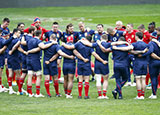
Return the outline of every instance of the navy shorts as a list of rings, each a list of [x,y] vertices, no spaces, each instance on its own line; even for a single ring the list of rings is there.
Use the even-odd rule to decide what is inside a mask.
[[[58,70],[57,66],[53,65],[51,64],[53,63],[47,64],[43,63],[43,74],[45,75],[49,75],[53,76],[58,74]]]
[[[92,67],[88,65],[84,65],[78,64],[78,75],[86,76],[90,76],[92,73],[91,68]]]
[[[100,74],[105,75],[109,74],[109,68],[108,64],[105,65],[101,63],[97,62],[96,64],[95,62],[95,71],[94,69],[95,74]]]
[[[20,62],[19,58],[14,58],[16,57],[12,58],[8,58],[7,62],[8,68],[11,68],[13,70],[20,70],[21,69]]]
[[[63,75],[74,74],[75,74],[75,68],[76,64],[74,63],[63,63]]]
[[[4,68],[5,61],[5,57],[3,56],[4,57],[0,56],[0,68]]]
[[[147,73],[147,61],[146,63],[144,62],[145,63],[140,63],[136,61],[135,60],[133,67],[133,74],[136,75],[146,75]]]
[[[42,70],[41,69],[41,63],[39,59],[31,60],[32,59],[27,59],[27,70],[31,70],[35,72]]]
[[[27,69],[27,65],[26,56],[22,56],[22,69]]]

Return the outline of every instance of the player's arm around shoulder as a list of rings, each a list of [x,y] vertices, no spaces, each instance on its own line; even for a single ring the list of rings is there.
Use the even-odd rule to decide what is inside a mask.
[[[72,59],[76,58],[72,55],[69,55],[65,53],[60,49],[59,49],[57,53],[62,56],[66,58]]]
[[[50,47],[54,44],[59,44],[55,41],[52,41],[52,42],[45,44],[43,43],[45,42],[41,42],[37,45],[42,49],[46,49]]]
[[[67,44],[63,42],[62,45],[64,48],[68,49],[72,50],[70,49],[75,49],[75,46],[73,45],[67,45]]]
[[[84,61],[85,63],[89,61],[89,59],[84,58],[75,48],[73,51],[74,55],[75,55],[80,59]]]
[[[158,40],[154,39],[151,40],[154,42],[160,47],[160,42]]]
[[[108,62],[109,61],[104,60],[94,51],[93,53],[92,51],[92,55],[98,60],[104,64],[107,64]]]

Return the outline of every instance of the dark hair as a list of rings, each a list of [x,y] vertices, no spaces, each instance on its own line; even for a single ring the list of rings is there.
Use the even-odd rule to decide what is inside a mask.
[[[151,22],[150,24],[149,22],[149,25],[153,25],[155,27],[156,26],[155,22]]]
[[[101,36],[103,38],[101,39],[108,40],[108,35],[104,34]]]
[[[96,28],[98,26],[100,26],[105,27],[102,25],[104,24],[97,24]]]
[[[121,41],[125,41],[127,40],[123,37],[120,37],[119,40]]]
[[[142,23],[139,27],[138,25],[138,29],[145,29],[145,27]]]
[[[13,34],[14,34],[19,31],[20,31],[20,30],[16,28],[14,29],[13,30]]]
[[[68,30],[67,30],[69,27],[73,27],[73,25],[74,24],[70,23],[66,26],[66,33],[68,33]]]
[[[86,35],[86,39],[91,42],[92,38],[89,34],[87,37]]]
[[[29,33],[32,33],[35,29],[34,25],[33,27],[32,25],[29,29]]]
[[[143,39],[143,33],[141,32],[136,32],[136,36],[140,39]]]
[[[53,22],[53,25],[58,25],[58,22]]]
[[[4,17],[3,22],[8,22],[9,23],[10,22],[9,18],[5,18]]]
[[[36,30],[38,31],[35,31],[34,35],[38,37],[40,34],[41,36],[42,31],[40,30]]]
[[[17,29],[21,24],[25,25],[23,22],[21,22],[17,24]]]

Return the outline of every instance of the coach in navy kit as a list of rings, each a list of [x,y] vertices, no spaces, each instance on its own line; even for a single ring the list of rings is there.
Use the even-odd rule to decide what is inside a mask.
[[[123,98],[122,96],[122,92],[121,90],[124,85],[126,82],[128,78],[128,57],[129,59],[128,55],[128,51],[124,51],[114,50],[114,46],[113,48],[112,46],[113,50],[112,49],[113,53],[114,67],[114,75],[116,79],[116,88],[113,92],[112,90],[112,93],[115,99],[117,99],[117,93],[118,91],[119,95],[118,99],[122,99]],[[127,49],[130,50],[134,47],[132,47],[124,45],[119,45],[116,47],[131,47],[129,48]],[[125,41],[125,38],[124,37],[120,37],[118,41]]]

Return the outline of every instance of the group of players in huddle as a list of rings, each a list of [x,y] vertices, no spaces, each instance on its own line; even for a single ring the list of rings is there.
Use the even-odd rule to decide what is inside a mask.
[[[97,24],[97,30],[93,30],[88,28],[85,28],[85,24],[80,21],[78,25],[80,30],[79,32],[74,32],[74,27],[71,23],[66,26],[66,32],[63,32],[58,29],[59,25],[58,22],[53,22],[52,28],[51,30],[47,30],[40,26],[41,24],[40,18],[36,17],[30,27],[25,29],[25,24],[20,22],[11,34],[10,30],[8,28],[10,21],[8,18],[4,18],[3,22],[0,26],[0,92],[5,92],[9,91],[9,94],[13,94],[22,95],[25,93],[31,97],[45,97],[40,92],[40,88],[42,76],[41,60],[43,59],[43,74],[45,78],[45,86],[48,97],[51,97],[50,88],[49,82],[51,77],[53,78],[56,95],[56,97],[61,97],[59,90],[59,84],[58,79],[61,75],[61,63],[62,57],[64,57],[63,62],[64,90],[66,98],[73,98],[72,94],[71,94],[73,86],[73,80],[76,73],[78,74],[78,92],[79,94],[78,99],[82,99],[82,93],[83,85],[84,83],[85,94],[84,98],[89,100],[89,76],[94,73],[95,75],[97,91],[98,91],[98,99],[108,99],[106,94],[107,92],[109,72],[109,60],[108,62],[109,53],[112,52],[112,56],[114,73],[113,77],[115,78],[116,82],[116,88],[112,92],[114,98],[123,99],[122,92],[122,88],[128,80],[128,85],[131,81],[130,76],[130,71],[131,67],[136,81],[137,95],[135,99],[144,99],[145,89],[150,76],[152,87],[152,94],[148,97],[151,99],[155,99],[157,98],[156,94],[158,85],[158,79],[160,67],[160,44],[159,40],[160,32],[160,27],[155,28],[155,23],[153,22],[148,25],[148,32],[145,28],[143,24],[139,25],[137,30],[133,30],[133,24],[129,23],[124,27],[122,21],[116,21],[116,28],[107,28],[106,32],[104,29],[103,24]],[[2,75],[4,64],[6,67],[9,89],[5,88],[2,84]],[[18,88],[18,92],[15,92],[12,87],[12,79],[15,72],[16,76],[16,80]],[[35,96],[32,92],[32,77],[36,74],[36,93]],[[91,65],[91,55],[95,56],[94,70],[92,70]],[[23,84],[25,79],[28,74],[27,85],[27,92],[23,88]],[[60,47],[60,41],[62,42]]]

